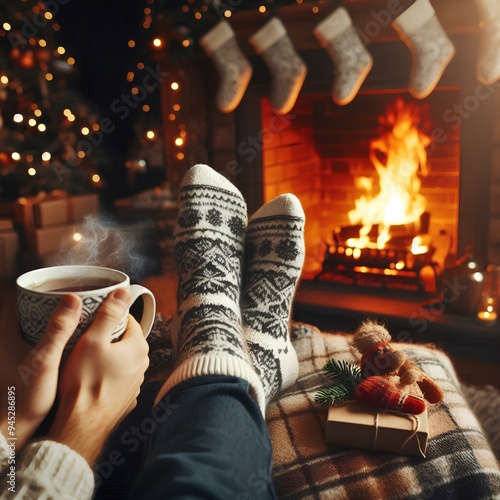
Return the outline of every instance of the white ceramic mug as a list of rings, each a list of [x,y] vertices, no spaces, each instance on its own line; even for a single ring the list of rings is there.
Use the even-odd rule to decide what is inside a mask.
[[[151,291],[141,285],[131,284],[129,276],[120,271],[109,268],[87,265],[71,265],[42,268],[27,272],[17,279],[17,293],[18,313],[22,338],[32,344],[37,344],[43,336],[52,315],[62,296],[69,292],[80,296],[83,304],[81,317],[78,327],[67,345],[72,346],[89,326],[93,320],[98,309],[107,296],[113,291],[119,288],[129,289],[131,297],[129,308],[139,297],[143,297],[143,312],[140,324],[145,338],[149,335],[155,319],[156,309],[156,303],[155,298]],[[129,311],[111,334],[111,341],[117,340],[125,331]]]

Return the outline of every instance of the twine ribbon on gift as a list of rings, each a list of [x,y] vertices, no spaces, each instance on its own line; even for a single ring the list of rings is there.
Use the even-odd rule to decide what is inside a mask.
[[[416,415],[395,411],[387,410],[383,413],[388,413],[399,416],[408,418],[412,424],[412,429],[410,429],[410,435],[404,442],[401,446],[401,450],[415,437],[418,447],[420,453],[423,458],[427,458],[423,451],[418,434],[418,431],[420,427],[420,423],[418,418]],[[371,451],[375,451],[377,448],[377,444],[379,429],[379,414],[378,410],[374,416],[374,436]]]

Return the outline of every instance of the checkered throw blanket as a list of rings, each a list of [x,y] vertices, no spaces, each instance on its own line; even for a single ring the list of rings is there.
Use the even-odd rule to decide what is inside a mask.
[[[475,416],[469,408],[461,392],[457,377],[449,358],[441,351],[430,346],[397,344],[422,370],[439,383],[445,394],[444,401],[436,405],[429,405],[429,440],[425,458],[414,457],[334,446],[325,444],[325,427],[328,410],[314,403],[314,397],[319,388],[329,384],[329,379],[322,371],[324,364],[331,358],[355,362],[360,361],[349,343],[351,335],[322,333],[311,326],[294,324],[294,343],[300,362],[300,371],[298,381],[270,404],[266,416],[274,450],[274,483],[280,499],[424,499],[475,499],[500,498],[500,473],[499,466]]]
[[[314,397],[319,388],[330,383],[322,367],[331,358],[355,362],[359,361],[355,352],[350,346],[351,335],[322,333],[312,326],[294,323],[291,336],[300,361],[300,371],[298,381],[268,406],[266,417],[274,451],[274,483],[280,499],[360,499],[367,500],[426,499],[481,499],[500,498],[500,471],[499,466],[479,424],[464,398],[454,369],[447,355],[432,346],[397,344],[422,370],[439,383],[445,394],[444,401],[436,405],[429,405],[429,438],[425,458],[414,457],[334,446],[325,444],[325,427],[328,410],[314,403]],[[160,316],[149,338],[151,362],[149,377],[163,379],[168,373],[155,371],[159,367],[165,368],[173,363],[173,352],[169,337],[169,320]]]

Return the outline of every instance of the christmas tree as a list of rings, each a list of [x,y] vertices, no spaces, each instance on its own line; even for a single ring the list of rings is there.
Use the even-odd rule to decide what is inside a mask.
[[[102,144],[103,136],[106,132],[106,123],[99,121],[99,113],[77,90],[78,73],[74,59],[65,48],[57,43],[59,26],[55,19],[59,5],[55,2],[24,1],[15,0],[0,3],[0,30],[0,201],[11,201],[20,196],[35,195],[41,191],[64,190],[71,194],[91,193],[102,187],[102,177],[109,160]]]

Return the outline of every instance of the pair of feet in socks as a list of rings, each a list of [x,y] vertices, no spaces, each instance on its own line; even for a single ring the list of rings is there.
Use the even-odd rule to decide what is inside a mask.
[[[247,208],[241,193],[224,177],[206,165],[195,165],[186,174],[181,185],[179,217],[175,233],[176,258],[179,274],[178,299],[178,311],[172,340],[177,352],[177,365],[158,394],[157,401],[174,386],[183,381],[196,376],[218,374],[238,377],[247,380],[262,411],[277,392],[295,382],[298,374],[298,360],[289,337],[289,326],[292,301],[304,260],[304,213],[298,199],[292,194],[281,195],[259,209],[247,223]]]

